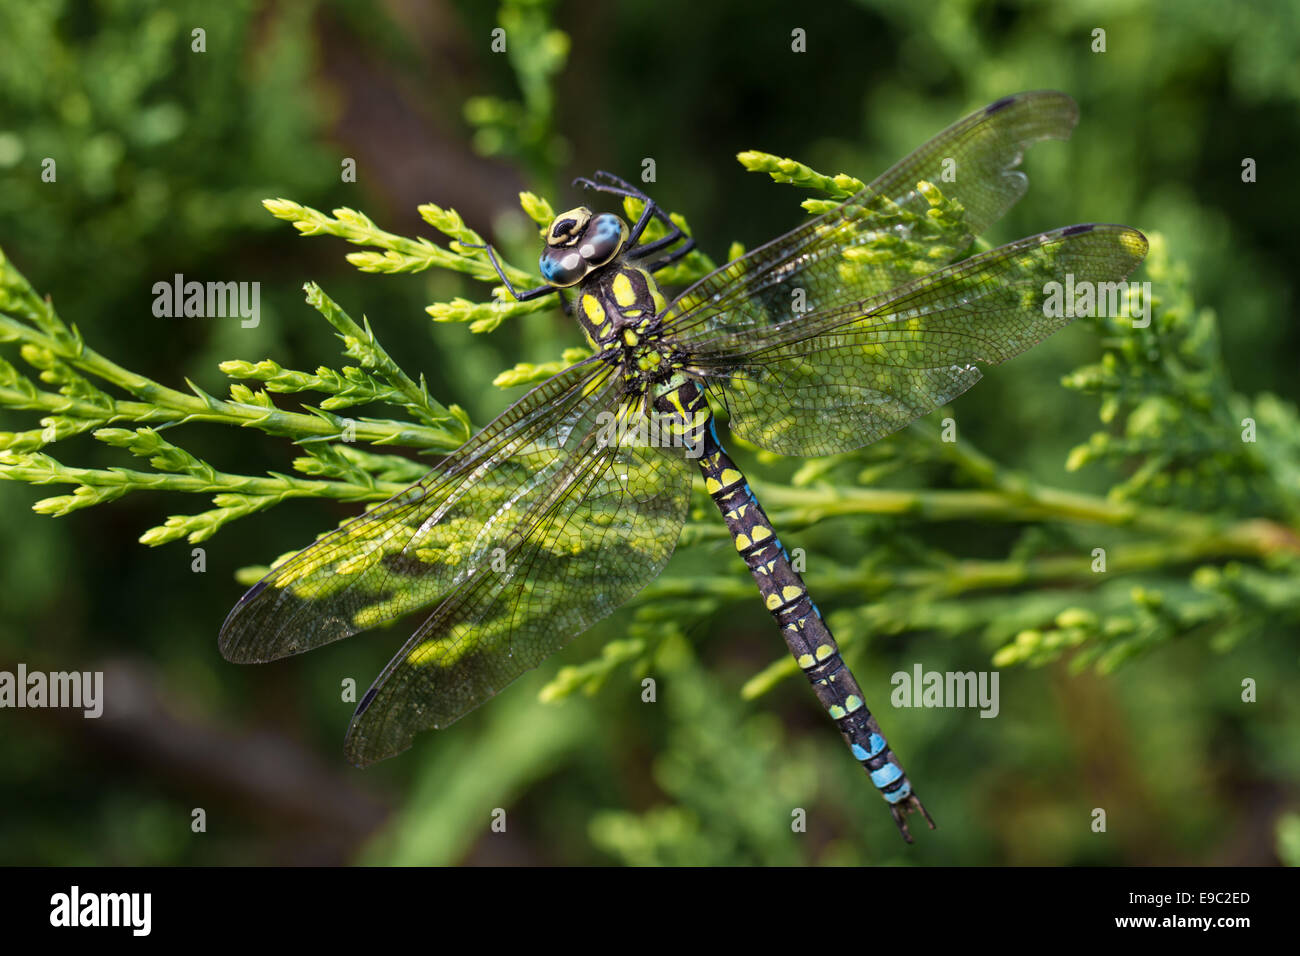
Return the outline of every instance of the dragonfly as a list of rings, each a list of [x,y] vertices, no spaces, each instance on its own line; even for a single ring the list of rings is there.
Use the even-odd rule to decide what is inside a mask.
[[[545,233],[537,288],[516,290],[490,246],[478,246],[516,301],[556,294],[583,329],[593,353],[537,385],[417,482],[274,567],[232,609],[220,632],[219,648],[231,662],[265,662],[314,649],[415,611],[429,612],[358,703],[345,740],[347,757],[360,767],[402,752],[425,730],[449,726],[634,596],[663,570],[683,528],[697,470],[797,665],[910,842],[909,813],[935,826],[745,475],[720,442],[713,409],[724,405],[731,434],[783,456],[819,456],[849,451],[880,439],[958,397],[981,377],[982,367],[1003,363],[1069,323],[1074,317],[1043,306],[1051,282],[1121,282],[1143,261],[1148,243],[1140,231],[1123,225],[1073,224],[972,255],[974,240],[1025,193],[1022,153],[1037,140],[1068,138],[1077,120],[1077,105],[1063,93],[1043,91],[1003,98],[953,124],[843,203],[703,277],[668,301],[654,275],[692,251],[695,242],[645,192],[605,172],[574,182],[590,192],[643,204],[635,223],[582,205],[555,216]],[[655,219],[662,236],[643,238]]]

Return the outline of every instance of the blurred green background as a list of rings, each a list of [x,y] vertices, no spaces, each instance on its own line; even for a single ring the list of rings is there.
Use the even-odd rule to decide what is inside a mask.
[[[1079,101],[1082,121],[1069,144],[1041,144],[1027,155],[1030,192],[989,235],[995,244],[1070,222],[1113,221],[1164,234],[1197,302],[1218,311],[1227,370],[1238,388],[1300,400],[1291,169],[1300,150],[1300,9],[1293,3],[1092,2],[574,3],[513,4],[506,13],[547,23],[570,38],[565,65],[550,79],[490,50],[498,9],[474,0],[167,3],[142,0],[33,0],[0,8],[0,247],[99,351],[156,380],[225,392],[219,360],[275,358],[300,369],[336,363],[337,343],[299,291],[310,278],[357,318],[366,313],[391,352],[482,425],[511,400],[490,381],[516,361],[550,361],[581,338],[555,309],[482,335],[428,320],[426,304],[488,290],[444,274],[364,276],[344,262],[345,243],[298,237],[259,205],[277,195],[322,209],[350,205],[397,234],[430,234],[414,210],[423,201],[454,207],[520,264],[534,261],[536,237],[516,203],[524,187],[567,207],[570,177],[602,167],[632,177],[653,156],[659,202],[688,216],[701,246],[720,262],[733,239],[752,247],[798,224],[802,194],[741,170],[734,154],[757,148],[867,180],[968,111],[1020,89],[1060,88]],[[0,668],[105,669],[124,707],[112,721],[52,711],[0,711],[0,862],[8,864],[473,863],[1269,864],[1300,857],[1300,697],[1293,618],[1226,649],[1203,637],[1166,643],[1105,677],[1057,663],[1001,669],[1001,715],[982,721],[974,710],[898,710],[888,706],[889,675],[900,669],[987,670],[996,642],[978,628],[869,635],[848,657],[940,829],[908,848],[799,677],[750,702],[739,687],[785,651],[756,599],[675,621],[684,636],[661,647],[660,704],[642,705],[638,673],[615,669],[596,693],[543,704],[537,694],[562,666],[584,663],[628,631],[633,612],[619,612],[450,730],[426,735],[405,755],[363,772],[346,766],[340,744],[352,707],[338,700],[341,678],[367,685],[410,629],[384,629],[292,661],[245,669],[216,652],[217,627],[241,591],[232,573],[304,544],[357,508],[303,500],[233,524],[208,543],[208,573],[191,573],[189,546],[142,547],[140,533],[197,503],[140,494],[56,520],[32,514],[31,502],[56,491],[0,482]],[[1112,478],[1102,467],[1066,473],[1065,455],[1097,428],[1097,401],[1059,386],[1061,376],[1100,354],[1094,331],[1079,324],[992,374],[957,404],[963,438],[1048,485],[1104,494]],[[174,275],[262,282],[262,324],[154,318],[151,286]],[[186,425],[186,446],[230,471],[285,470],[292,449],[257,432]],[[1004,556],[1016,529],[965,521],[932,528],[926,540],[956,555]],[[786,539],[854,562],[882,528],[829,519]],[[736,560],[708,542],[684,547],[671,572]],[[67,456],[100,467],[123,463],[120,454],[81,437]],[[759,462],[745,462],[764,478],[788,480],[798,462]],[[1241,676],[1260,680],[1260,704],[1239,702]],[[0,429],[33,428],[31,417],[2,410]],[[59,158],[58,184],[39,182],[44,156]],[[790,808],[808,809],[808,833],[791,833]],[[1241,183],[1242,158],[1258,160],[1259,183]],[[340,182],[341,158],[357,159],[358,182]],[[1090,831],[1092,807],[1108,809],[1107,833]],[[791,53],[791,29],[807,31],[807,54]],[[192,28],[206,29],[206,53],[190,52]],[[207,833],[190,832],[194,807],[207,811]],[[506,833],[489,831],[494,808],[507,811]],[[1106,30],[1106,53],[1091,51],[1096,28]]]

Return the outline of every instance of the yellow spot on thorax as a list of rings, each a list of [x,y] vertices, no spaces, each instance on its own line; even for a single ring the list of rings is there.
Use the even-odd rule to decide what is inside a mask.
[[[622,307],[627,307],[634,304],[636,300],[636,295],[629,278],[626,274],[621,272],[613,279],[612,290],[617,304]]]
[[[605,321],[606,315],[605,311],[601,303],[593,294],[588,293],[583,295],[582,300],[583,311],[593,326],[599,326]]]

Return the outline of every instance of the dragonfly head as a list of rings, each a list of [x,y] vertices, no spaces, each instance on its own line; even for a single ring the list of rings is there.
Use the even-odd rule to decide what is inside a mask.
[[[591,272],[609,262],[622,250],[628,235],[628,226],[619,216],[609,213],[593,214],[587,207],[578,207],[555,216],[547,232],[546,247],[539,258],[539,266],[542,277],[550,285],[557,287],[569,287],[577,284]]]

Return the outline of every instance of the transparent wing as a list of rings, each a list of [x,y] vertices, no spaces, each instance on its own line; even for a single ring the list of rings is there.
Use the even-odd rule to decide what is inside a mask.
[[[804,456],[841,452],[873,442],[958,396],[981,377],[979,365],[1000,364],[1070,323],[1076,312],[1065,300],[1092,287],[1102,308],[1118,308],[1123,298],[1122,280],[1142,262],[1147,250],[1146,238],[1136,229],[1115,225],[1080,225],[1026,238],[948,267],[883,296],[841,304],[744,332],[713,330],[677,342],[731,412],[730,430],[759,446],[779,453]]]
[[[307,651],[433,604],[438,598],[466,581],[474,570],[490,562],[518,522],[527,519],[530,509],[568,481],[578,464],[574,459],[589,448],[600,414],[618,408],[619,387],[609,365],[591,361],[573,366],[537,386],[415,484],[315,542],[276,568],[243,596],[224,622],[218,642],[223,655],[235,662],[263,662]]]
[[[1002,99],[954,124],[891,168],[862,191],[834,209],[706,276],[671,303],[662,315],[663,327],[671,333],[688,334],[716,328],[732,331],[761,328],[790,316],[791,310],[814,311],[845,303],[845,281],[852,284],[851,298],[858,300],[899,287],[952,261],[1026,192],[1027,177],[1016,169],[1026,148],[1040,139],[1067,139],[1077,120],[1077,106],[1070,97],[1058,92],[1030,92]]]
[[[446,726],[491,697],[639,591],[663,569],[675,546],[687,511],[691,485],[691,470],[681,454],[652,447],[610,444],[585,457],[529,520],[513,526],[502,562],[479,571],[435,610],[386,668],[360,703],[348,734],[347,751],[351,761],[360,767],[405,750],[421,730]]]

